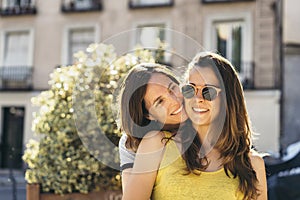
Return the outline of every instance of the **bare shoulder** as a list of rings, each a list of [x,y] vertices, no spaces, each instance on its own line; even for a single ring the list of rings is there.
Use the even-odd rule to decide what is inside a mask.
[[[162,140],[164,136],[164,133],[160,131],[149,131],[144,137],[139,145],[138,150],[139,153],[151,152],[161,150],[164,146],[164,144]]]
[[[251,151],[249,155],[252,165],[255,171],[260,170],[264,170],[265,168],[265,164],[263,158],[262,158],[263,156],[255,151]]]
[[[258,184],[257,186],[259,191],[259,195],[257,199],[258,200],[266,200],[268,199],[267,194],[267,186],[266,173],[265,166],[263,158],[263,154],[260,154],[254,151],[251,151],[249,156],[251,161],[252,166],[256,173]]]

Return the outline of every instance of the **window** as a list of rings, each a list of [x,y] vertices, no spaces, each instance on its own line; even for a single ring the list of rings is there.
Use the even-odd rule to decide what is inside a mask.
[[[4,0],[2,1],[2,5],[4,8],[8,7],[6,8],[21,7],[25,7],[30,6],[34,3],[30,0]]]
[[[214,46],[217,51],[223,56],[230,60],[233,65],[238,72],[241,80],[245,87],[252,87],[249,85],[253,84],[253,62],[247,62],[243,57],[243,52],[245,49],[245,45],[242,43],[245,38],[245,32],[244,28],[245,24],[241,19],[240,21],[217,21],[213,23],[214,31]]]
[[[255,1],[253,0],[202,0],[203,3],[213,3],[228,2],[236,2],[251,1]]]
[[[5,34],[5,38],[4,55],[3,64],[5,67],[16,66],[27,66],[29,63],[29,31],[18,31],[16,32],[8,32]]]
[[[159,38],[161,41],[165,41],[166,40],[165,33],[165,29],[164,31],[165,25],[163,24],[148,24],[146,25],[138,25],[137,28],[138,28],[137,35],[135,42],[136,44],[140,44],[144,46],[156,46]]]
[[[130,8],[134,8],[151,7],[156,7],[169,6],[173,6],[174,2],[173,0],[130,0],[129,2],[129,6]]]
[[[210,51],[216,51],[229,60],[230,60],[238,72],[240,79],[244,86],[244,88],[254,88],[254,74],[255,66],[253,60],[253,35],[252,20],[251,13],[247,12],[225,13],[220,14],[208,15],[205,17],[204,38],[204,48]]]
[[[70,64],[74,62],[74,56],[73,58],[74,53],[75,53],[81,50],[82,51],[84,51],[90,44],[95,42],[95,29],[92,27],[88,27],[90,28],[81,28],[71,29],[69,30],[68,41],[68,55],[67,64]]]
[[[166,25],[163,23],[153,23],[155,24],[138,25],[137,27],[137,31],[135,39],[135,45],[141,45],[141,46],[146,48],[153,49],[154,51],[154,57],[155,55],[157,61],[163,63],[168,62],[170,61],[170,57],[167,52],[163,51],[158,47],[164,43],[169,43],[170,41],[167,34],[166,33],[166,29],[165,31]]]
[[[35,0],[3,0],[2,3],[1,15],[14,15],[31,14],[36,14]]]
[[[240,68],[242,60],[241,55],[242,57],[242,32],[243,22],[216,22],[214,25],[216,37],[216,48],[219,53],[223,56],[230,60],[235,67],[237,68],[238,72],[241,72],[241,68]]]
[[[95,11],[102,10],[102,1],[100,0],[62,0],[62,3],[61,8],[63,12],[73,12],[90,11]]]
[[[22,31],[8,31],[4,33],[4,43],[3,50],[2,61],[0,69],[0,78],[1,82],[0,85],[1,89],[30,89],[32,86],[32,68],[31,64],[32,60],[32,55],[31,57],[32,49],[31,40],[32,36],[30,30],[26,30]]]

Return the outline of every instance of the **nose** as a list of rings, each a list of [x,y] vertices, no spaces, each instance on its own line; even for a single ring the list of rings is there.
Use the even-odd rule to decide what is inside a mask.
[[[197,88],[196,87],[195,96],[194,97],[198,99],[196,100],[203,101],[204,101],[202,93],[202,91]]]

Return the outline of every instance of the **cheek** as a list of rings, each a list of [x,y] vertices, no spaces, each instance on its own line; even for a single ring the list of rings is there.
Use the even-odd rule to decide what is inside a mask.
[[[185,110],[186,109],[187,110],[191,109],[191,107],[192,99],[184,99]]]
[[[156,108],[150,108],[149,111],[150,114],[157,119],[165,118],[167,110],[163,107],[160,107]]]
[[[211,108],[212,110],[214,115],[218,115],[220,113],[221,107],[221,101],[219,99],[215,100],[213,103],[212,101]]]

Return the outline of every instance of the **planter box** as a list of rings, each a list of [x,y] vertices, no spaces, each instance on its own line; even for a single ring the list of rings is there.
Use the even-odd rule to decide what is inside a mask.
[[[27,184],[26,188],[27,192],[26,197],[27,200],[121,200],[122,198],[122,192],[120,191],[101,191],[93,192],[86,194],[76,193],[61,195],[45,193],[40,193],[40,186],[37,184]]]

